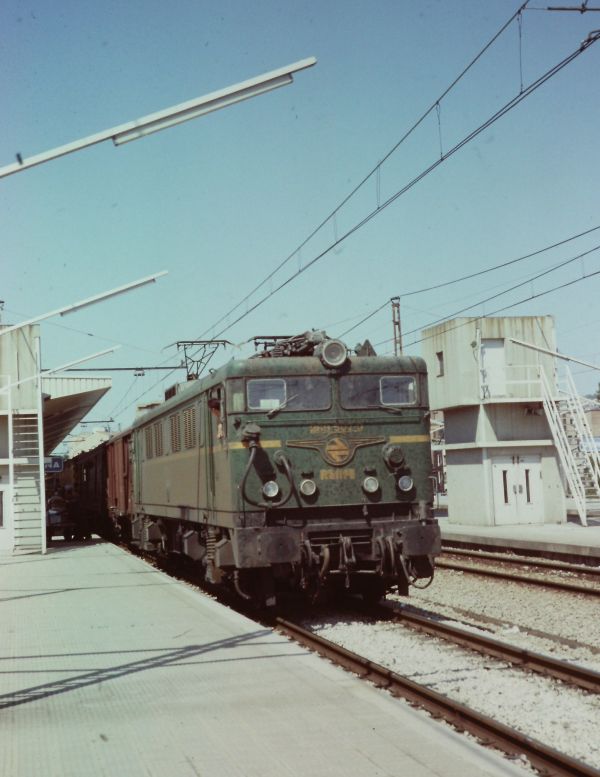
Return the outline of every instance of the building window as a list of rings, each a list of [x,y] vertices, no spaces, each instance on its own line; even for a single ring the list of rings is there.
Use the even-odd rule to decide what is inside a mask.
[[[437,377],[444,376],[444,356],[443,351],[436,352]]]

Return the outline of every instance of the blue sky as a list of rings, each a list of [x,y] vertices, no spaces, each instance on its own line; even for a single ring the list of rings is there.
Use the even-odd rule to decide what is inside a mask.
[[[293,2],[91,1],[5,1],[0,9],[0,58],[3,109],[0,116],[0,166],[83,137],[310,56],[319,61],[287,87],[121,147],[106,143],[0,180],[3,322],[12,324],[166,268],[170,273],[157,284],[42,326],[44,367],[51,367],[119,343],[124,347],[89,366],[149,366],[180,361],[171,342],[221,332],[214,324],[296,249],[391,149],[519,7],[509,0]],[[221,335],[239,345],[255,334],[296,333],[314,327],[339,335],[390,298],[504,262],[599,226],[598,155],[600,45],[596,44],[287,286]],[[521,31],[515,21],[439,106],[406,141],[347,205],[247,303],[249,307],[303,266],[441,155],[484,121],[527,85],[576,49],[589,32],[600,27],[600,13],[554,13],[532,10],[523,13]],[[425,326],[600,244],[600,230],[550,252],[466,282],[402,300],[402,322],[405,333]],[[512,308],[507,315],[554,314],[560,351],[600,363],[598,294],[600,275]],[[94,419],[114,418],[122,427],[131,421],[136,403],[157,399],[176,376],[153,372],[141,377],[115,372],[113,390],[92,413]],[[599,250],[491,303],[474,307],[473,315],[483,314],[600,269]],[[346,336],[350,346],[367,337],[383,352],[391,350],[391,314],[388,306]],[[600,378],[597,372],[574,367],[581,391],[594,391]],[[215,362],[249,352],[244,345],[215,356]],[[405,338],[411,352],[419,354],[418,334]]]

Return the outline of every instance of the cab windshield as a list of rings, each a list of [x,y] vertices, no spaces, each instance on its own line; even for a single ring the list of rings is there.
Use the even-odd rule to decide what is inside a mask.
[[[416,378],[410,375],[392,375],[356,374],[343,376],[340,380],[340,401],[343,408],[348,409],[408,406],[415,405],[417,401]]]
[[[325,410],[331,407],[331,386],[328,378],[321,376],[293,376],[289,377],[254,379],[247,380],[246,393],[247,406],[249,410],[272,411]]]

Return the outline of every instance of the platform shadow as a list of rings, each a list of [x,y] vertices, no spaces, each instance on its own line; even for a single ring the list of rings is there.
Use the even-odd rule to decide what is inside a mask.
[[[249,645],[252,641],[273,634],[268,628],[241,635],[200,645],[190,645],[172,650],[160,651],[160,655],[155,655],[120,665],[83,673],[73,677],[63,679],[0,695],[0,710],[14,707],[33,702],[134,674],[166,667],[222,649],[233,648],[242,645]]]

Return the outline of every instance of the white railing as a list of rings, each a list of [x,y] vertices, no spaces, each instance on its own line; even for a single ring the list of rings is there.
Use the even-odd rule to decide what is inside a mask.
[[[536,364],[524,364],[520,365],[505,365],[502,371],[495,372],[491,370],[482,368],[480,372],[480,400],[489,400],[501,398],[519,400],[541,400],[541,390],[539,374],[540,367]]]
[[[600,458],[585,412],[582,402],[574,383],[570,370],[565,365],[565,388],[559,389],[567,406],[570,418],[577,436],[578,448],[583,463],[591,478],[591,485],[597,498],[600,498]]]
[[[557,399],[553,394],[552,388],[545,374],[544,370],[540,368],[539,375],[542,392],[542,401],[558,454],[562,470],[577,509],[582,524],[587,527],[587,518],[585,489],[577,463],[569,443],[557,403]]]

